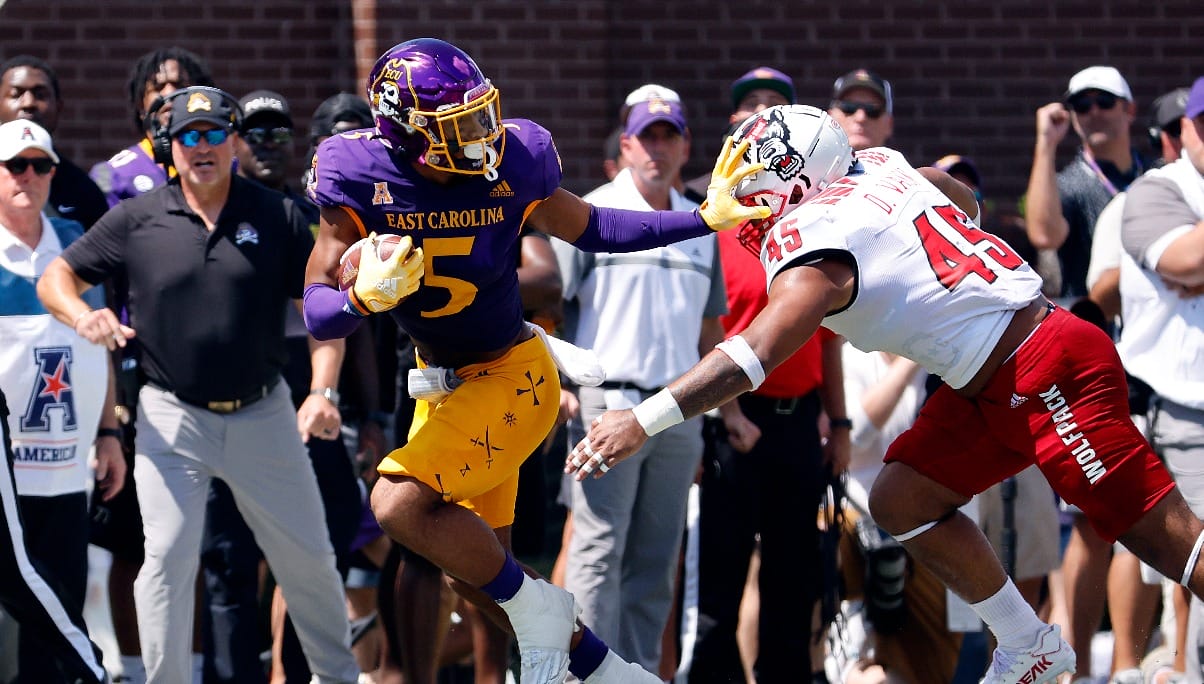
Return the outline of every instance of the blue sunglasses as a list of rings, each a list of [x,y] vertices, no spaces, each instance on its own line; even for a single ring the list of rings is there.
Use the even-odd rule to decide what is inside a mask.
[[[230,133],[227,129],[219,128],[202,131],[195,129],[185,131],[177,134],[176,138],[184,147],[191,148],[196,147],[202,138],[211,146],[215,146],[223,144],[228,138]]]

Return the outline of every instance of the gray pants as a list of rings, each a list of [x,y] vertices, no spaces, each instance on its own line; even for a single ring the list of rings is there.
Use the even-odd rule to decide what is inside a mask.
[[[1188,504],[1197,517],[1204,517],[1204,412],[1196,410],[1163,400],[1161,409],[1154,424],[1153,439]],[[1186,646],[1186,671],[1189,683],[1199,684],[1203,681],[1200,656],[1201,640],[1204,636],[1204,605],[1199,598],[1193,595],[1191,599]],[[1169,578],[1177,582],[1180,578],[1176,576]]]
[[[342,587],[325,524],[324,511],[313,471],[298,433],[296,418],[285,383],[278,383],[271,395],[235,413],[221,415],[180,402],[174,395],[146,385],[140,392],[134,472],[145,531],[145,559],[134,586],[141,646],[148,684],[190,682],[195,583],[210,479],[218,477],[230,487],[236,502],[283,591],[306,657],[319,682],[354,682],[360,672],[349,650],[349,626]]]
[[[582,621],[623,658],[655,673],[659,668],[661,637],[671,610],[689,487],[694,480],[703,450],[701,418],[694,418],[651,437],[641,450],[611,470],[604,478],[572,483],[573,530],[567,559],[566,586],[583,609]],[[581,388],[579,394],[581,408],[580,420],[571,423],[569,444],[571,448],[584,436],[581,425],[588,425],[606,409],[602,389]]]

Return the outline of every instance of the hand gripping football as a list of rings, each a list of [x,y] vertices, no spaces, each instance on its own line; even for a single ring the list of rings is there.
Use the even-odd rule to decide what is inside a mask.
[[[393,234],[379,235],[374,233],[350,246],[341,257],[338,274],[338,285],[341,290],[350,290],[357,303],[369,311],[380,312],[393,308],[403,299],[411,294],[419,287],[423,273],[423,254],[421,248],[414,248],[410,237]]]
[[[352,287],[360,270],[361,254],[363,247],[370,243],[374,244],[379,259],[383,261],[389,258],[401,240],[402,236],[394,234],[374,235],[362,238],[346,249],[339,260],[338,283],[339,289],[344,291]]]

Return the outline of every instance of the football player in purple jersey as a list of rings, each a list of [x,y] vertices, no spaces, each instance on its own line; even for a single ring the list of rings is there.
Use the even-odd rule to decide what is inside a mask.
[[[308,194],[321,209],[321,228],[307,268],[306,323],[316,338],[346,337],[368,314],[388,312],[415,342],[422,368],[411,373],[409,390],[419,401],[408,444],[384,458],[371,504],[387,534],[445,570],[457,590],[515,633],[521,654],[523,684],[561,682],[569,670],[584,682],[660,682],[654,675],[623,661],[575,619],[579,610],[571,594],[525,572],[508,550],[519,467],[556,421],[560,382],[547,342],[524,323],[516,270],[520,228],[531,227],[592,251],[640,250],[722,230],[768,214],[764,208],[742,206],[731,196],[734,185],[761,167],[741,164],[741,150],[725,145],[704,205],[695,212],[638,212],[594,207],[560,187],[562,167],[550,134],[531,120],[501,118],[498,91],[465,52],[443,41],[425,38],[400,43],[381,56],[368,77],[367,91],[376,127],[334,135],[317,149]],[[341,256],[351,248],[359,253],[358,273],[344,292],[337,287]],[[391,256],[381,259],[370,236],[387,233],[405,236]]]

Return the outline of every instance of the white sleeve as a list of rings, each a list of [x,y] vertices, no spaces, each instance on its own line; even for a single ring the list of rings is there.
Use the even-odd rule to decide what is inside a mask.
[[[1122,249],[1121,230],[1126,193],[1119,193],[1106,205],[1097,218],[1094,229],[1089,265],[1086,277],[1086,285],[1089,290],[1094,286],[1104,272],[1110,269],[1119,268]]]

